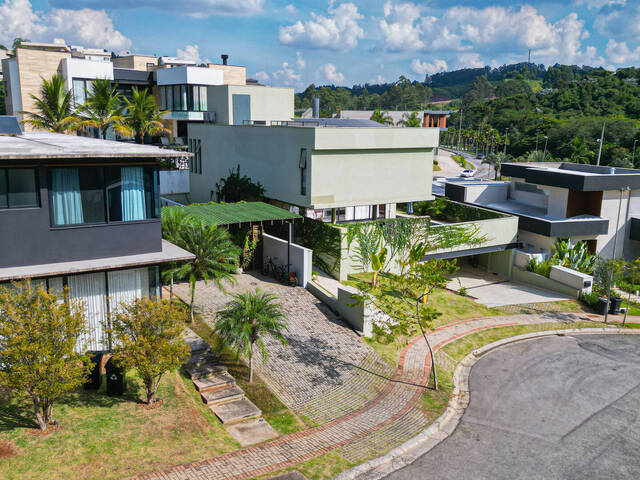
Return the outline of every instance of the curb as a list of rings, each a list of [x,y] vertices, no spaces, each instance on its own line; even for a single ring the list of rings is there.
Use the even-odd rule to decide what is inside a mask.
[[[333,480],[378,480],[408,465],[429,451],[454,432],[470,401],[469,386],[468,382],[472,367],[481,357],[494,350],[503,346],[521,341],[525,341],[547,336],[582,334],[618,334],[629,335],[640,334],[640,330],[623,329],[615,327],[602,328],[566,329],[550,330],[525,334],[499,340],[474,350],[461,360],[454,371],[453,378],[454,388],[445,412],[428,427],[415,437],[409,440],[380,457],[369,461],[345,471],[333,478]]]

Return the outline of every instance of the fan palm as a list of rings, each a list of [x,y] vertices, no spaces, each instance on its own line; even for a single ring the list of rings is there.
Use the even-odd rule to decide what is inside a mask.
[[[58,133],[63,133],[74,128],[76,118],[73,116],[72,107],[72,92],[66,90],[64,78],[60,74],[56,74],[49,80],[43,78],[39,97],[31,94],[33,100],[36,108],[35,112],[22,111],[18,112],[27,117],[20,123],[26,123],[36,128]]]
[[[149,93],[148,89],[138,90],[135,86],[132,89],[132,97],[131,101],[125,97],[126,106],[128,111],[126,115],[126,124],[135,134],[137,143],[143,143],[145,134],[157,135],[171,132],[161,123],[161,113],[153,97]]]
[[[406,127],[420,127],[421,125],[421,121],[419,117],[418,116],[417,112],[413,112],[409,115],[404,114],[404,119],[402,120],[402,124]]]
[[[486,164],[490,165],[494,167],[495,174],[494,179],[497,180],[499,171],[500,173],[502,163],[508,160],[508,156],[501,152],[496,153],[492,153],[483,159],[482,164]]]
[[[370,119],[378,123],[383,124],[393,124],[393,120],[391,116],[386,112],[382,111],[379,109],[375,109]]]
[[[175,274],[179,278],[188,278],[191,296],[190,301],[190,316],[192,321],[196,281],[201,279],[207,282],[211,280],[222,290],[224,290],[222,282],[226,280],[235,283],[233,275],[237,270],[237,265],[241,251],[237,246],[232,243],[229,233],[225,230],[218,228],[214,225],[207,225],[198,219],[194,218],[187,222],[181,230],[179,246],[195,255],[195,259],[182,265]]]
[[[218,312],[215,330],[220,342],[232,349],[237,354],[243,354],[249,361],[249,382],[253,382],[253,363],[254,345],[258,345],[264,361],[268,358],[268,353],[262,339],[263,336],[270,336],[287,346],[287,342],[283,334],[287,327],[287,314],[278,303],[275,295],[256,289],[255,292],[250,292],[234,295],[233,300],[222,310]]]
[[[116,90],[116,86],[112,86],[111,81],[107,79],[96,79],[92,85],[91,91],[87,91],[86,99],[84,104],[78,106],[77,110],[79,118],[79,126],[97,128],[100,132],[103,139],[106,139],[108,129],[111,128],[117,133],[121,135],[128,136],[132,134],[131,130],[125,123],[124,110],[125,106],[121,94]]]
[[[162,237],[166,240],[176,245],[183,245],[184,241],[182,235],[183,229],[192,220],[189,216],[182,208],[176,207],[164,207],[161,213],[162,233]],[[173,299],[173,288],[174,278],[180,271],[181,265],[175,262],[171,262],[163,266],[163,281],[170,281],[170,303]]]

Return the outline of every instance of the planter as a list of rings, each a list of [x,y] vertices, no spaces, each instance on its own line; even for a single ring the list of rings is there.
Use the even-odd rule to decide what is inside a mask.
[[[596,313],[600,315],[605,315],[607,312],[608,302],[606,298],[600,297],[598,300],[598,304],[596,309]]]
[[[618,297],[612,297],[614,296],[610,297],[610,304],[609,313],[612,314],[616,315],[620,313],[620,311],[622,303],[622,298]]]

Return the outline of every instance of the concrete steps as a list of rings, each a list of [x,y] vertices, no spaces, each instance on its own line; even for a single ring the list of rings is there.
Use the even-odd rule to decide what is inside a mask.
[[[211,391],[206,391],[201,393],[201,397],[204,403],[211,407],[225,403],[238,400],[244,398],[244,391],[235,385],[222,389]]]
[[[262,413],[260,409],[254,405],[251,401],[246,398],[241,399],[213,406],[211,409],[215,415],[219,418],[224,425],[233,425],[245,421],[261,417]]]
[[[232,376],[227,373],[221,373],[223,374],[211,375],[206,377],[193,380],[193,382],[197,390],[201,393],[205,392],[209,392],[226,388],[230,387],[235,385],[235,380]]]

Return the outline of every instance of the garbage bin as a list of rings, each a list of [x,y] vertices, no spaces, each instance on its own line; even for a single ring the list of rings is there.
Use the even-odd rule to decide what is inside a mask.
[[[110,358],[107,362],[105,367],[106,371],[106,387],[108,395],[116,395],[121,396],[124,394],[126,386],[125,383],[125,371],[114,362],[113,358]]]
[[[608,303],[607,299],[599,296],[598,301],[598,306],[596,312],[597,314],[601,315],[605,315],[607,311]]]
[[[90,359],[92,366],[89,376],[84,384],[84,390],[99,390],[101,383],[101,377],[100,373],[102,357],[102,352],[96,351],[89,351]]]
[[[620,312],[621,307],[622,303],[622,298],[618,297],[611,296],[610,299],[610,306],[609,313],[615,315],[619,314]]]

